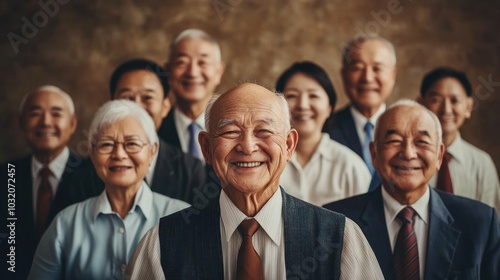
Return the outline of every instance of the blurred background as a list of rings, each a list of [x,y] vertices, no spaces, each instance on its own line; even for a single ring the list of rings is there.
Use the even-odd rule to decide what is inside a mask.
[[[298,0],[290,1],[228,0],[136,0],[47,0],[31,1],[5,0],[0,3],[0,65],[0,162],[20,157],[29,152],[17,123],[18,108],[23,95],[44,84],[54,84],[67,92],[74,98],[79,125],[69,145],[82,156],[87,154],[86,136],[90,122],[97,108],[109,98],[108,82],[112,71],[123,61],[139,57],[152,59],[163,65],[167,57],[169,41],[179,32],[188,28],[200,28],[211,34],[220,42],[226,70],[218,90],[222,92],[240,82],[255,82],[272,89],[279,74],[294,61],[311,60],[321,65],[330,74],[339,96],[338,109],[347,104],[340,78],[341,52],[342,45],[356,35],[378,33],[393,42],[396,48],[398,73],[395,89],[388,102],[390,104],[403,97],[414,99],[418,96],[421,79],[425,73],[438,66],[451,66],[465,71],[472,83],[475,105],[472,118],[466,122],[462,130],[462,137],[490,154],[499,170],[500,164],[500,70],[500,0],[458,1],[418,0],[358,0],[354,1]]]

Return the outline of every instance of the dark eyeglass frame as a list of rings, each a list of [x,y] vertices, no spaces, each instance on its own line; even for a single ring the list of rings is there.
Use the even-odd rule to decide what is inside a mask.
[[[93,144],[92,145],[97,151],[99,153],[104,155],[114,153],[112,152],[116,150],[117,144],[122,144],[124,150],[129,154],[134,154],[139,153],[143,150],[144,146],[150,145],[148,144],[150,143],[145,143],[141,140],[137,139],[133,139],[124,141],[104,140],[98,140]],[[98,144],[104,142],[114,143],[113,144],[110,151],[108,152],[104,151],[103,153],[102,149],[106,147],[104,147]],[[128,146],[127,143],[131,143],[134,142],[138,145],[140,142],[140,147],[137,151],[129,149],[132,147],[134,146]]]

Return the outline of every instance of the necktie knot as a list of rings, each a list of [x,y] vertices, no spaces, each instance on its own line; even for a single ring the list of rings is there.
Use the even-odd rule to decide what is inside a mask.
[[[371,135],[374,128],[374,125],[369,121],[367,121],[364,127],[364,130],[367,135],[367,138],[372,138]]]
[[[196,158],[200,158],[197,145],[197,139],[198,133],[201,127],[195,122],[192,122],[188,127],[189,134],[188,153],[194,157]]]
[[[244,237],[248,236],[252,237],[255,233],[260,227],[259,223],[254,219],[245,219],[247,220],[243,220],[238,227],[238,230],[240,234]]]
[[[190,133],[191,134],[195,136],[196,136],[195,134],[197,133],[199,129],[199,125],[195,122],[192,122],[188,127],[188,129]]]
[[[448,164],[452,157],[452,156],[449,152],[445,152],[443,156],[443,164]]]
[[[47,167],[44,167],[40,170],[39,175],[40,173],[40,178],[43,180],[48,180],[48,179],[52,174],[51,170]]]
[[[412,224],[415,213],[415,210],[412,208],[408,206],[409,207],[406,207],[399,212],[397,216],[402,222]]]

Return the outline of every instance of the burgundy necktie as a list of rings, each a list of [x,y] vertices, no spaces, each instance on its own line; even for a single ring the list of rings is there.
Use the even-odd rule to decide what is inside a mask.
[[[48,167],[43,167],[40,172],[41,181],[39,187],[37,196],[36,219],[36,227],[38,238],[42,236],[46,228],[47,219],[50,209],[52,201],[53,193],[51,185],[49,181],[49,178],[52,173]]]
[[[238,226],[238,230],[242,237],[242,243],[238,254],[237,269],[237,280],[264,279],[264,276],[262,264],[260,257],[253,247],[252,241],[252,237],[254,233],[261,227],[255,219],[248,219],[242,221],[240,225]]]
[[[415,212],[411,207],[407,207],[400,211],[397,217],[402,221],[402,225],[398,234],[393,254],[393,261],[396,279],[401,280],[420,279],[419,264],[419,258],[416,234],[415,233],[412,222]]]
[[[438,173],[438,177],[436,189],[437,187],[438,189],[449,193],[453,193],[453,189],[449,168],[449,162],[451,158],[451,154],[447,152],[446,151],[443,157],[443,161]]]

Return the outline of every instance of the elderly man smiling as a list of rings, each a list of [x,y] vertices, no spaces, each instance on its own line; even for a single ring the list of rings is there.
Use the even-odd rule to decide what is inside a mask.
[[[352,221],[340,215],[317,207],[287,195],[279,186],[279,179],[296,146],[298,136],[295,129],[291,129],[288,105],[284,97],[255,84],[242,84],[211,100],[207,109],[206,125],[207,131],[200,133],[199,139],[205,159],[214,169],[221,182],[222,190],[219,196],[197,214],[185,219],[185,211],[161,219],[160,225],[149,231],[134,254],[134,259],[127,270],[132,279],[283,279],[287,278],[332,279],[382,279],[381,272],[373,253],[361,231]],[[245,232],[247,226],[254,231]]]

